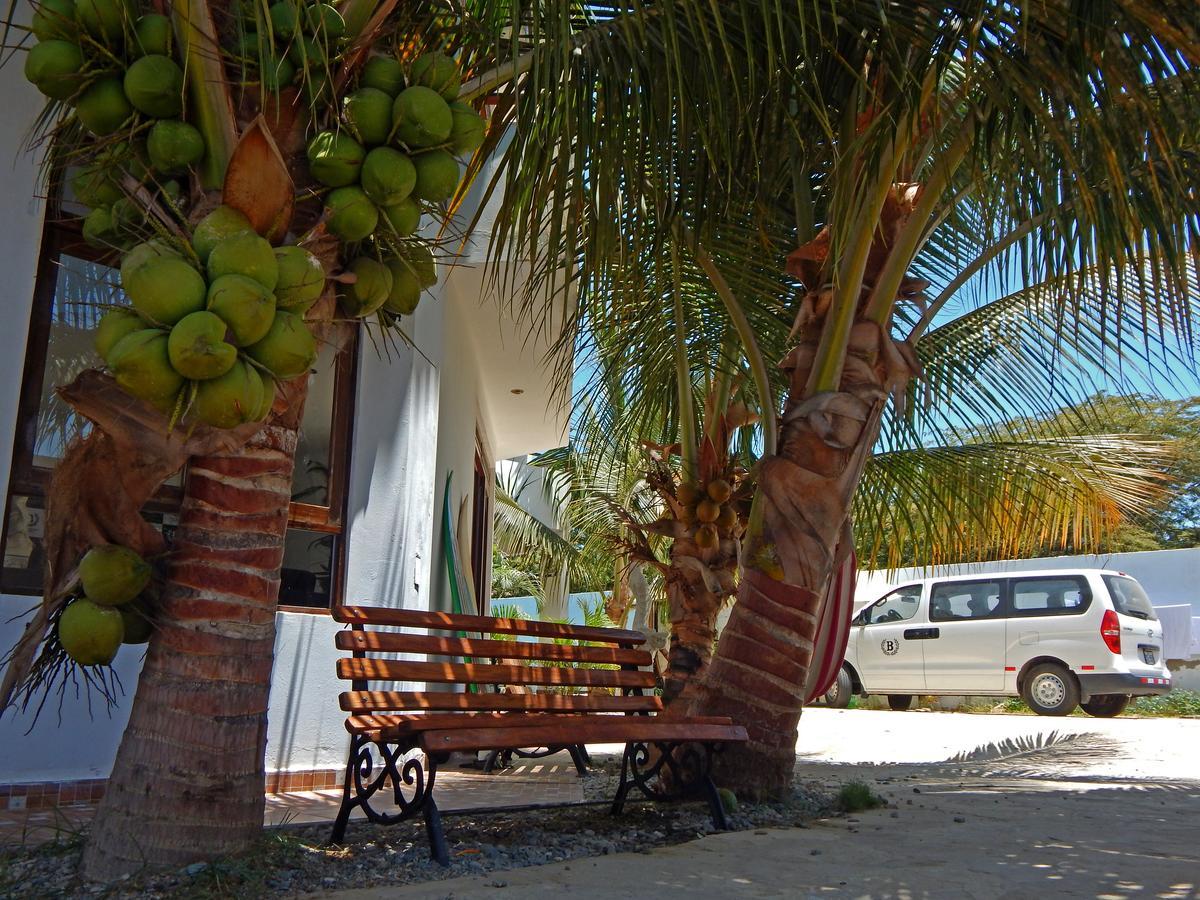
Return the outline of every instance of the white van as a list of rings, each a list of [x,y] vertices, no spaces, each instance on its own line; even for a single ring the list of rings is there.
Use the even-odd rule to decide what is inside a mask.
[[[846,706],[852,693],[887,696],[892,710],[908,709],[914,695],[963,695],[1020,696],[1037,714],[1063,717],[1079,706],[1094,717],[1118,716],[1132,696],[1168,693],[1172,681],[1163,659],[1163,632],[1149,599],[1137,581],[1121,572],[1102,570],[1055,570],[926,579],[895,589],[861,611],[852,620],[846,656],[837,681],[825,698],[830,706]]]

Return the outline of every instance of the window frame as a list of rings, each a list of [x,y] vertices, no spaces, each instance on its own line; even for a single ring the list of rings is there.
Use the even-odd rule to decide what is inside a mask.
[[[87,244],[82,237],[82,217],[62,213],[56,202],[50,202],[44,219],[31,303],[15,421],[8,482],[4,500],[4,517],[0,524],[0,548],[7,547],[10,512],[15,494],[37,498],[44,504],[52,470],[34,465],[33,459],[53,318],[52,314],[59,260],[63,254],[102,264],[114,265],[116,252],[100,250]],[[334,569],[330,581],[330,607],[344,602],[345,574],[348,557],[346,527],[360,341],[358,327],[346,326],[343,345],[334,362],[333,415],[330,425],[328,504],[289,503],[287,527],[337,536],[331,560]],[[178,515],[184,492],[179,486],[162,484],[143,508],[148,512],[171,516]],[[3,583],[3,574],[0,570],[0,593],[11,596],[41,596],[44,586],[37,591]],[[278,603],[280,611],[329,615],[330,608]],[[186,481],[186,463],[181,474]]]
[[[1013,576],[1009,580],[1009,618],[1040,618],[1081,615],[1088,611],[1094,601],[1094,594],[1088,579],[1081,575],[1064,574],[1062,575]],[[1083,601],[1079,607],[1046,608],[1027,610],[1019,610],[1016,606],[1016,593],[1019,582],[1036,582],[1038,581],[1071,581],[1079,585]]]

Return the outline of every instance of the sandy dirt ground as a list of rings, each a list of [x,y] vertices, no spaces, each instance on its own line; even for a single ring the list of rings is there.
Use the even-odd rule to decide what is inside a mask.
[[[482,898],[737,897],[972,898],[1123,897],[1200,898],[1200,720],[1054,719],[1014,716],[851,710],[809,710],[805,715],[797,748],[797,777],[834,786],[854,779],[868,782],[889,804],[881,809],[813,822],[810,827],[722,834],[646,853],[624,854],[419,885],[338,895],[344,898]]]

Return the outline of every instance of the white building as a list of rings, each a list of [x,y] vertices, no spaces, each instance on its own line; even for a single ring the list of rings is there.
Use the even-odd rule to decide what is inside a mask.
[[[301,438],[281,591],[266,763],[268,773],[315,773],[313,783],[328,782],[344,765],[348,739],[338,707],[330,604],[342,598],[413,608],[450,608],[441,536],[442,498],[447,477],[453,473],[452,509],[469,517],[477,584],[489,584],[492,485],[495,461],[559,446],[566,440],[566,399],[553,396],[543,368],[550,344],[545,332],[531,337],[488,289],[479,243],[453,266],[442,265],[439,282],[406,324],[414,347],[395,342],[385,348],[359,335],[358,347],[337,366],[324,354],[315,369]],[[106,274],[78,237],[78,224],[54,221],[38,191],[35,160],[21,145],[43,102],[15,63],[0,69],[7,127],[0,136],[0,240],[5,266],[0,343],[0,482],[7,504],[4,567],[0,572],[0,654],[12,647],[40,590],[40,517],[46,472],[62,449],[61,429],[46,412],[50,387],[73,374],[90,352],[86,298],[81,281]],[[31,718],[8,710],[0,719],[0,796],[5,785],[66,784],[106,779],[128,715],[144,648],[123,647],[114,665],[125,688],[125,701],[112,711],[69,695],[59,711],[51,703],[28,735]],[[171,524],[170,497],[151,519]],[[277,782],[281,787],[306,783],[297,778]]]

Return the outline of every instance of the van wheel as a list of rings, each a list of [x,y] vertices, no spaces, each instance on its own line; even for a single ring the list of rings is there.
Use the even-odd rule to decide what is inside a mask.
[[[839,668],[835,682],[825,694],[823,700],[827,707],[840,709],[848,707],[853,695],[853,682],[846,668]]]
[[[897,711],[903,711],[907,710],[911,707],[913,698],[912,695],[887,695],[887,699],[890,709]]]
[[[1079,705],[1080,690],[1074,676],[1063,666],[1053,663],[1044,663],[1031,668],[1023,680],[1021,692],[1022,699],[1036,714],[1046,716],[1067,716]]]
[[[1108,718],[1117,716],[1126,709],[1132,698],[1128,695],[1111,694],[1094,696],[1089,700],[1081,704],[1082,710],[1093,717]]]

